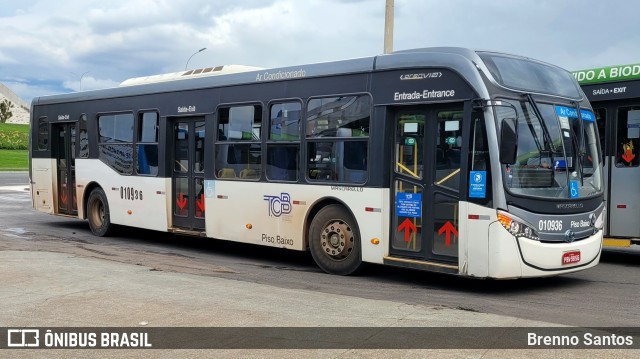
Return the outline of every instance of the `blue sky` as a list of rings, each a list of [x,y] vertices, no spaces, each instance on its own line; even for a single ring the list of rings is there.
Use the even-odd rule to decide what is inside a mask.
[[[184,70],[188,58],[200,48],[208,48],[191,59],[189,68],[236,64],[270,68],[382,54],[385,0],[164,0],[26,0],[18,1],[0,0],[0,81],[28,102],[32,97],[80,90],[80,78],[83,90],[113,87],[128,78]],[[435,46],[458,46],[514,53],[553,63],[571,70],[611,65],[640,63],[640,32],[636,24],[640,2],[586,0],[395,0],[394,50]]]

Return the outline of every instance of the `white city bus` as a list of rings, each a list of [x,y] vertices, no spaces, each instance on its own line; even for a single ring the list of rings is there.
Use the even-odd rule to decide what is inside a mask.
[[[640,176],[640,64],[613,66],[581,70],[574,73],[587,97],[593,106],[604,159],[605,198],[606,208],[608,214],[603,233],[605,246],[629,246],[633,244],[640,244]]]
[[[116,88],[35,98],[32,103],[31,170],[33,205],[38,211],[88,220],[92,232],[100,237],[110,233],[115,224],[297,250],[309,250],[319,267],[329,273],[345,275],[354,272],[366,262],[483,278],[512,278],[557,275],[593,267],[599,262],[604,218],[602,161],[593,111],[570,72],[545,63],[513,55],[456,48],[433,48],[402,51],[373,57],[272,69],[223,66],[129,80]]]

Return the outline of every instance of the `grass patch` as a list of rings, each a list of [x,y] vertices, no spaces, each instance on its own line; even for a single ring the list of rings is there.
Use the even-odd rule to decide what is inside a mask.
[[[0,171],[19,171],[28,170],[28,150],[10,150],[0,149]]]
[[[29,129],[29,125],[17,124],[8,124],[0,124],[0,149],[7,150],[28,150]]]
[[[4,124],[0,123],[0,171],[17,171],[28,170],[28,149],[29,125],[17,124]]]

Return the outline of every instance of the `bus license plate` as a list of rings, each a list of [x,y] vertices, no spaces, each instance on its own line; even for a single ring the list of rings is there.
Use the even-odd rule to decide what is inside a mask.
[[[576,263],[580,262],[581,258],[581,254],[579,250],[577,251],[571,251],[563,253],[562,258],[562,264],[564,265]]]

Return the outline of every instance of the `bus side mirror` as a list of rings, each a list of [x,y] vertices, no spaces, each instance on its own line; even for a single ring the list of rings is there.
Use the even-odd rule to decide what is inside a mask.
[[[503,164],[513,164],[516,162],[517,146],[518,139],[516,119],[512,118],[506,118],[502,120],[500,136],[500,162]]]

